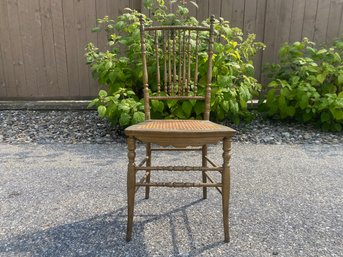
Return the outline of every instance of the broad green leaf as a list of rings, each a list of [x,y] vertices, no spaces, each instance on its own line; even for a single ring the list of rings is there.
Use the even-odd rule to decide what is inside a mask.
[[[333,116],[335,119],[336,120],[343,120],[343,109],[334,109],[330,108],[330,111]]]
[[[183,108],[177,108],[174,113],[177,118],[181,119],[185,119],[186,117],[182,109]]]
[[[279,105],[281,109],[285,107],[286,107],[287,103],[286,105],[286,100],[284,96],[280,96],[278,100]]]
[[[163,113],[164,107],[164,103],[160,101],[156,100],[152,100],[151,102],[153,110],[158,112]]]
[[[122,126],[126,126],[130,124],[131,119],[131,115],[130,115],[127,113],[123,113],[120,115],[119,124]]]
[[[192,110],[192,104],[188,101],[184,101],[182,104],[182,109],[185,114],[187,118],[191,116]]]
[[[303,95],[302,97],[299,105],[302,110],[303,110],[308,107],[309,103],[309,97],[307,95]]]
[[[99,99],[97,98],[93,100],[88,104],[87,108],[90,108],[96,105],[99,101]]]
[[[241,100],[240,101],[240,105],[243,110],[246,110],[247,108],[247,101]]]
[[[125,113],[129,113],[131,108],[130,107],[129,105],[122,102],[122,103],[119,104],[119,110],[121,110]]]
[[[113,63],[110,61],[108,61],[105,66],[106,69],[110,69],[112,67]]]
[[[338,77],[338,84],[341,85],[343,84],[343,74],[340,74]]]
[[[144,121],[145,119],[145,114],[142,112],[135,112],[132,119],[132,124],[136,124]]]
[[[105,106],[101,105],[99,106],[98,106],[97,110],[100,117],[103,118],[105,117],[107,109]]]
[[[204,113],[205,105],[204,101],[197,101],[194,107],[194,108],[196,115],[199,115]]]
[[[318,74],[316,78],[317,78],[317,80],[320,84],[324,84],[322,83],[324,82],[326,78],[326,74]]]
[[[218,107],[216,111],[216,115],[218,120],[223,120],[225,118],[225,114],[224,110],[220,107]]]
[[[230,107],[229,106],[229,102],[225,100],[220,103],[220,104],[224,111],[227,112],[228,112]]]
[[[317,52],[318,55],[322,54],[327,53],[327,50],[326,49],[322,49]]]
[[[169,108],[171,108],[177,104],[177,100],[167,100],[168,109]]]
[[[100,90],[99,93],[99,97],[103,98],[107,96],[107,92],[104,90]]]

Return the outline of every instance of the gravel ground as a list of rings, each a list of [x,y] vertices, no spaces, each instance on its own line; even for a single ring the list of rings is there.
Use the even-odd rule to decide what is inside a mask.
[[[343,256],[343,179],[342,175],[343,159],[343,145],[262,145],[234,143],[232,161],[232,190],[230,210],[231,243],[223,243],[220,196],[215,190],[209,190],[208,200],[201,200],[201,189],[152,189],[150,200],[144,200],[143,191],[137,192],[133,240],[129,243],[125,243],[126,215],[126,144],[46,144],[42,145],[24,144],[13,145],[0,143],[0,256],[141,256],[253,256]],[[190,173],[179,175],[163,174],[162,178],[185,180],[195,176],[200,179],[200,174]],[[220,163],[221,146],[212,146],[210,151]],[[161,154],[159,159],[174,163],[177,156]],[[184,158],[189,162],[201,161],[199,157],[190,153]],[[138,153],[142,155],[143,149],[139,148]]]
[[[110,144],[114,142],[125,142],[122,130],[117,127],[111,127],[108,122],[99,119],[95,111],[0,111],[0,142],[13,143],[35,143],[39,144],[54,143],[65,143],[69,144],[82,143],[89,143]],[[295,124],[288,124],[268,121],[259,118],[248,124],[242,124],[238,126],[232,125],[238,132],[234,139],[235,142],[262,144],[301,144],[305,143],[316,144],[343,144],[343,133],[326,133],[310,126],[306,126]]]

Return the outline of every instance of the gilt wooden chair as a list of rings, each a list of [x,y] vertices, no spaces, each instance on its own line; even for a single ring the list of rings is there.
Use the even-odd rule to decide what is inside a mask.
[[[222,199],[224,234],[224,242],[229,242],[229,221],[228,212],[230,188],[230,161],[231,139],[235,132],[233,129],[209,121],[210,115],[210,106],[214,33],[214,17],[210,17],[210,27],[194,26],[153,26],[145,27],[143,18],[140,19],[141,47],[143,66],[143,76],[145,111],[145,121],[125,129],[128,145],[128,157],[127,190],[128,202],[127,241],[131,240],[133,221],[135,192],[141,187],[145,187],[145,199],[149,198],[150,187],[203,187],[203,198],[207,199],[207,187],[214,187],[221,193]],[[204,115],[203,120],[155,120],[150,117],[150,100],[189,100],[204,101]],[[194,167],[186,166],[151,166],[152,151],[198,151],[202,153],[202,164]],[[151,182],[151,171],[202,171],[202,182]],[[200,84],[198,80],[199,76],[198,67],[198,60],[201,45],[201,40],[205,40],[208,54],[206,81],[202,95],[198,95]],[[223,164],[218,166],[208,158],[208,144],[216,144],[221,141],[223,142]],[[156,94],[150,94],[153,87],[149,84],[147,58],[151,57],[156,67]],[[135,164],[136,139],[146,144],[146,156],[139,164]],[[221,181],[217,182],[207,173],[210,171],[217,171],[221,173]],[[145,42],[147,38],[154,41],[154,46],[147,55]],[[145,171],[145,175],[137,182],[135,174],[139,171]],[[159,146],[153,148],[153,144]]]

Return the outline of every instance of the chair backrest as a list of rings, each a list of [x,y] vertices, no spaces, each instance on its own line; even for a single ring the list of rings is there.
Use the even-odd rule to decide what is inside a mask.
[[[145,111],[145,119],[150,120],[150,100],[201,100],[205,101],[204,108],[204,119],[209,121],[210,113],[211,83],[212,77],[212,64],[214,33],[214,16],[211,16],[209,27],[199,26],[144,26],[144,20],[142,16],[140,20],[141,46],[143,68],[143,78]],[[206,74],[199,74],[199,55],[206,50],[208,56]],[[156,73],[154,89],[155,89],[155,94],[150,95],[150,91],[152,91],[152,87],[149,88],[149,83],[148,70],[151,69]],[[206,82],[205,89],[199,90],[199,75],[206,76]],[[148,40],[150,44],[145,45]],[[200,96],[198,91],[202,91]],[[147,46],[149,48],[147,54]]]

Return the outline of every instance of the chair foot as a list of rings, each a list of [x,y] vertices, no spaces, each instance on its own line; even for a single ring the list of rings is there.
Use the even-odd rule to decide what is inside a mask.
[[[204,200],[207,199],[207,188],[203,188],[203,198]]]
[[[224,242],[227,243],[231,242],[230,241],[230,237],[229,236],[225,236]]]

